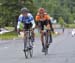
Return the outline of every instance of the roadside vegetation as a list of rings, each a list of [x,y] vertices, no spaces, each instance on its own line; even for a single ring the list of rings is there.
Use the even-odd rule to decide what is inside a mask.
[[[0,39],[12,39],[16,37],[17,37],[17,33],[15,32],[16,30],[17,21],[18,17],[20,14],[20,9],[23,7],[27,7],[33,15],[34,17],[34,19],[38,8],[40,7],[44,7],[50,16],[54,18],[57,22],[57,23],[61,25],[62,28],[63,26],[63,25],[67,28],[75,28],[75,23],[74,25],[75,21],[75,0],[0,0],[0,28],[4,28],[10,31],[13,31],[11,32],[10,32],[0,35]]]
[[[2,34],[0,34],[0,40],[6,40],[18,38],[18,34],[14,31],[10,32],[9,32]]]

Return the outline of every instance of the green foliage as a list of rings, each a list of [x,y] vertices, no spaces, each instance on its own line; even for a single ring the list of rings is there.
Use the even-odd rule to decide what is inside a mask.
[[[50,15],[51,16],[58,20],[59,20],[60,15],[63,19],[65,21],[63,22],[69,23],[73,23],[73,22],[75,19],[75,0],[0,0],[0,25],[3,26],[13,26],[17,27],[15,26],[17,23],[17,19],[20,13],[20,9],[23,7],[27,7],[34,16],[36,15],[37,9],[37,8],[42,7],[44,7]]]
[[[47,0],[42,0],[41,2],[37,2],[39,0],[36,0],[37,5],[39,7],[44,7],[51,16],[58,20],[60,16],[63,17],[64,21],[67,23],[73,23],[73,21],[75,18],[75,0],[51,0],[45,1]],[[71,15],[72,17],[70,17]],[[70,16],[69,15],[70,13]],[[74,16],[72,16],[72,15],[73,15]]]
[[[68,19],[68,23],[72,24],[73,22],[74,24],[74,18],[72,14],[70,14]]]
[[[75,28],[75,24],[65,24],[65,27],[68,28]]]
[[[68,28],[69,28],[69,24],[65,24],[65,27]]]
[[[34,16],[36,12],[36,7],[33,2],[33,0],[0,0],[1,5],[0,6],[0,17],[1,15],[0,19],[0,23],[3,23],[5,27],[6,26],[12,26],[16,27],[17,24],[17,20],[20,13],[20,9],[23,7],[27,7]],[[1,24],[0,24],[1,26],[3,25]]]
[[[8,32],[0,35],[0,39],[2,40],[6,40],[13,39],[18,37],[18,34],[16,32],[12,31],[13,32]]]
[[[75,24],[69,24],[69,28],[75,28]]]
[[[58,21],[61,26],[65,25],[64,24],[64,21],[62,17],[59,17]]]

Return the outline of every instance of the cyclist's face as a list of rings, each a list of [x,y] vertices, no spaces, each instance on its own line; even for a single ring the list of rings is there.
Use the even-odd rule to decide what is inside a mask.
[[[24,12],[22,13],[24,17],[25,15],[27,17],[28,12]]]
[[[40,11],[40,14],[44,14],[44,11]]]

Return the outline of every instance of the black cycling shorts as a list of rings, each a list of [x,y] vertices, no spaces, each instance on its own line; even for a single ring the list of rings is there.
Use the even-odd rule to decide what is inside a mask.
[[[32,26],[32,23],[24,23],[24,28],[25,30],[29,30]]]
[[[44,25],[47,26],[49,22],[50,21],[39,21],[39,26],[41,30],[44,30]]]

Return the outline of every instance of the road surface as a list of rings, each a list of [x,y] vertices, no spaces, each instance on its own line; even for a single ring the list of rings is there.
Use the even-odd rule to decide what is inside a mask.
[[[39,38],[36,38],[36,40],[34,44],[34,53],[32,58],[26,59],[25,59],[23,51],[23,40],[19,39],[21,40],[10,40],[4,41],[6,40],[0,40],[0,63],[75,63],[75,37],[72,37],[70,32],[68,31],[72,31],[67,29],[65,32],[65,33],[53,38],[53,42],[50,46],[49,51],[49,53],[46,57],[41,51],[41,47],[42,49],[41,45],[40,40]]]

